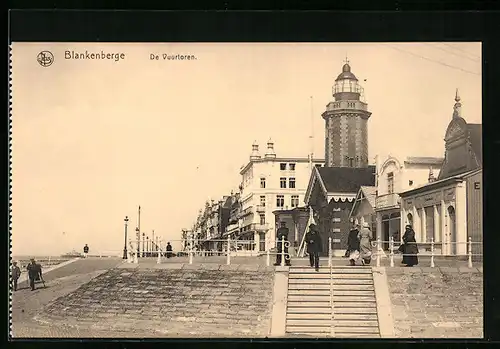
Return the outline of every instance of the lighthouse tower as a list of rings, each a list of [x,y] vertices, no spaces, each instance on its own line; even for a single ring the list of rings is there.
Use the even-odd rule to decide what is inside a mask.
[[[347,58],[341,72],[336,79],[332,91],[334,100],[326,105],[326,111],[321,115],[325,121],[325,167],[355,167],[360,168],[367,167],[369,162],[368,153],[368,134],[367,125],[371,112],[368,111],[368,107],[364,100],[364,92],[355,75],[351,72],[351,68]]]

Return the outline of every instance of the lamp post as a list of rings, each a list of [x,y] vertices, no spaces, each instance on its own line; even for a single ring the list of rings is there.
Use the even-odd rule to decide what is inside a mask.
[[[127,259],[127,228],[128,222],[129,220],[127,215],[124,220],[124,246],[123,255],[123,259]]]
[[[140,232],[138,227],[136,227],[136,245],[137,243],[136,247],[137,251],[136,250],[136,254],[139,258],[140,252]]]
[[[142,236],[142,257],[145,257],[145,234],[143,231]]]
[[[150,245],[149,236],[146,236],[146,256],[149,257],[150,257]]]

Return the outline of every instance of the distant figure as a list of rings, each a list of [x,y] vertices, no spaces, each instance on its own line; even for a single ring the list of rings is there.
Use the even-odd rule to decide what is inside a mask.
[[[348,240],[348,247],[346,253],[346,254],[349,259],[351,267],[352,266],[354,266],[359,258],[360,254],[359,249],[360,251],[360,243],[358,238],[359,230],[357,224],[353,223],[352,226],[351,230],[349,231]]]
[[[17,291],[18,279],[19,279],[21,275],[21,271],[19,267],[17,266],[17,262],[15,261],[13,261],[11,271],[12,272],[13,288],[14,291]]]
[[[359,243],[360,249],[360,256],[362,259],[363,266],[365,264],[370,264],[371,260],[372,252],[372,248],[371,244],[372,234],[371,230],[369,228],[369,224],[368,222],[364,222],[362,227],[358,234]]]
[[[42,279],[42,270],[41,265],[35,262],[35,259],[32,258],[27,266],[28,273],[30,286],[32,291],[36,290],[35,289],[35,281],[41,279]]]
[[[418,251],[418,247],[416,243],[415,234],[414,230],[412,229],[411,225],[407,225],[405,232],[403,236],[403,259],[402,263],[407,265],[405,266],[410,267],[418,264],[418,256],[417,258]]]
[[[167,242],[166,250],[167,258],[171,258],[172,256],[172,247],[170,243],[171,242]]]
[[[281,222],[280,224],[280,228],[278,228],[277,233],[277,241],[278,239],[277,248],[276,262],[274,265],[276,266],[281,265],[282,257],[283,253],[284,254],[285,260],[285,265],[290,266],[291,266],[291,263],[290,256],[288,253],[288,240],[289,230],[286,226],[286,222]],[[283,238],[284,239],[284,243],[282,243]]]
[[[84,258],[87,258],[89,250],[89,248],[87,244],[86,243],[83,249],[84,253]]]
[[[320,235],[317,229],[315,224],[309,224],[309,230],[306,234],[305,239],[307,243],[307,253],[309,254],[310,266],[315,268],[316,271],[319,271],[319,253],[322,249],[322,243]]]

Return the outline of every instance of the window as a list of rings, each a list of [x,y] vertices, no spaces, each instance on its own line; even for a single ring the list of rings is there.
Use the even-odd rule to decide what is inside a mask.
[[[276,198],[277,199],[276,202],[276,206],[280,208],[284,207],[284,195],[277,195]]]
[[[289,170],[291,171],[295,171],[295,163],[290,163],[289,166]]]
[[[291,177],[290,179],[289,177],[289,188],[295,188],[295,178]]]
[[[285,177],[281,177],[280,180],[280,188],[286,188],[286,179]]]
[[[266,201],[266,197],[264,196],[260,196],[260,205],[264,207],[265,207]]]
[[[266,247],[266,237],[265,233],[259,233],[259,250],[261,251],[265,251]]]
[[[286,170],[286,163],[280,163],[280,170],[282,171]]]
[[[266,179],[263,177],[261,177],[260,180],[260,188],[266,188]]]
[[[394,193],[394,179],[393,172],[391,172],[387,174],[387,178],[388,192],[390,194]]]
[[[299,196],[297,195],[292,195],[291,198],[291,206],[292,208],[297,207],[298,207],[299,203]]]
[[[265,218],[265,214],[260,214],[260,224],[263,225],[266,223]]]

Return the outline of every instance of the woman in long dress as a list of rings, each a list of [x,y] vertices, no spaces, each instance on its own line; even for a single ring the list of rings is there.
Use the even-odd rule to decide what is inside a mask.
[[[362,259],[362,263],[365,264],[370,264],[371,260],[372,252],[372,248],[371,244],[372,234],[370,229],[369,228],[369,224],[365,221],[362,228],[358,234],[358,238],[360,243],[360,258]]]
[[[359,258],[359,248],[360,250],[358,236],[359,232],[358,228],[356,224],[353,224],[352,228],[349,232],[348,239],[348,246],[346,255],[349,257],[350,265],[354,266]]]
[[[415,237],[415,233],[411,226],[407,224],[405,232],[403,236],[403,264],[406,264],[406,266],[411,267],[418,264],[418,248]]]

